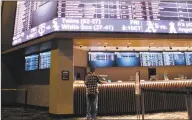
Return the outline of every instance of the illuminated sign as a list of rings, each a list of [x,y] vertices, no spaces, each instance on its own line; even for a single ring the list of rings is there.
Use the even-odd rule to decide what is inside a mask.
[[[155,33],[192,33],[192,22],[171,21],[154,21],[134,20],[115,20],[95,19],[81,19],[59,18],[55,18],[55,19],[46,23],[41,24],[38,26],[15,36],[14,35],[13,41],[13,45],[16,45],[44,35],[57,31],[80,31],[99,32],[126,32]]]
[[[129,1],[121,0],[117,1],[105,0],[98,1],[94,0],[90,1],[84,0],[75,1],[65,0],[62,1],[46,1],[42,2],[22,1],[18,1],[17,6],[17,11],[15,21],[15,25],[13,41],[12,45],[16,45],[25,42],[42,36],[53,32],[62,31],[69,31],[92,32],[121,32],[146,33],[155,33],[186,34],[192,34],[192,1],[153,1],[149,2],[145,1]]]

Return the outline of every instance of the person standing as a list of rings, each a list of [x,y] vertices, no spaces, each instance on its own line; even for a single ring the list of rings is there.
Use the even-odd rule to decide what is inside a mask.
[[[98,88],[98,84],[103,84],[108,82],[105,82],[102,78],[95,74],[95,70],[94,68],[90,68],[90,71],[85,78],[86,94],[87,110],[87,120],[94,120],[98,119],[96,118],[98,106],[98,95],[99,91]]]

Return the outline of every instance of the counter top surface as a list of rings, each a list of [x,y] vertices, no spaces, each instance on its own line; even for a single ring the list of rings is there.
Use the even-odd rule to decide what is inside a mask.
[[[165,80],[151,81],[145,81],[141,80],[141,84],[146,84],[159,83],[178,83],[187,82],[191,82],[192,84],[192,79],[187,79],[185,80]],[[126,82],[113,82],[104,84],[102,85],[113,84],[135,84],[135,81],[128,81]],[[76,81],[76,83],[74,81],[74,84],[80,84],[84,84],[84,81]]]

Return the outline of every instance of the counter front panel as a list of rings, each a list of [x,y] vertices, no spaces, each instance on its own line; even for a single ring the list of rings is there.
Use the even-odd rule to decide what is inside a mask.
[[[108,84],[100,85],[99,88],[100,95],[99,93],[98,112],[100,114],[117,114],[134,113],[136,112],[135,105],[136,105],[135,100],[135,87],[134,83],[110,83]],[[182,110],[186,110],[185,101],[185,96],[181,94],[169,93],[164,93],[145,91],[144,93],[145,97],[144,101],[145,107],[145,112],[163,111]],[[154,82],[143,82],[141,83],[141,87],[146,89],[163,90],[173,90],[180,91],[184,90],[187,86],[191,91],[192,89],[192,81],[190,80],[187,80],[183,81],[176,81]],[[82,84],[74,84],[74,113],[78,115],[86,114],[86,96],[85,86]]]

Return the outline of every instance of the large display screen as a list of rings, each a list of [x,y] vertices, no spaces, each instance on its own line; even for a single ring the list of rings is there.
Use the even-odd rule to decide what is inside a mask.
[[[117,66],[122,67],[129,67],[140,66],[140,60],[139,53],[133,52],[115,52],[116,56],[116,60]]]
[[[160,52],[140,52],[141,66],[163,66],[163,54]]]
[[[17,9],[15,21],[15,25],[13,41],[12,45],[16,45],[47,34],[57,31],[79,31],[102,32],[119,32],[154,33],[171,33],[175,34],[179,33],[190,34],[192,33],[192,1],[183,1],[179,0],[175,1],[148,1],[120,0],[116,1],[110,0],[71,0],[65,0],[61,1],[53,1],[49,2],[45,1],[17,1]]]
[[[192,52],[185,52],[186,64],[187,65],[192,65]]]
[[[25,71],[37,70],[38,68],[38,59],[39,55],[37,54],[33,55],[27,56],[25,58]]]
[[[164,61],[164,65],[167,66],[173,66],[176,65],[174,66],[181,65],[186,65],[184,52],[163,52]]]
[[[39,69],[45,69],[50,68],[51,54],[51,52],[49,51],[47,52],[40,53],[40,60],[39,65]]]
[[[114,52],[89,52],[88,55],[88,61],[90,66],[95,68],[106,67],[110,67],[114,66],[115,62],[114,56]]]

